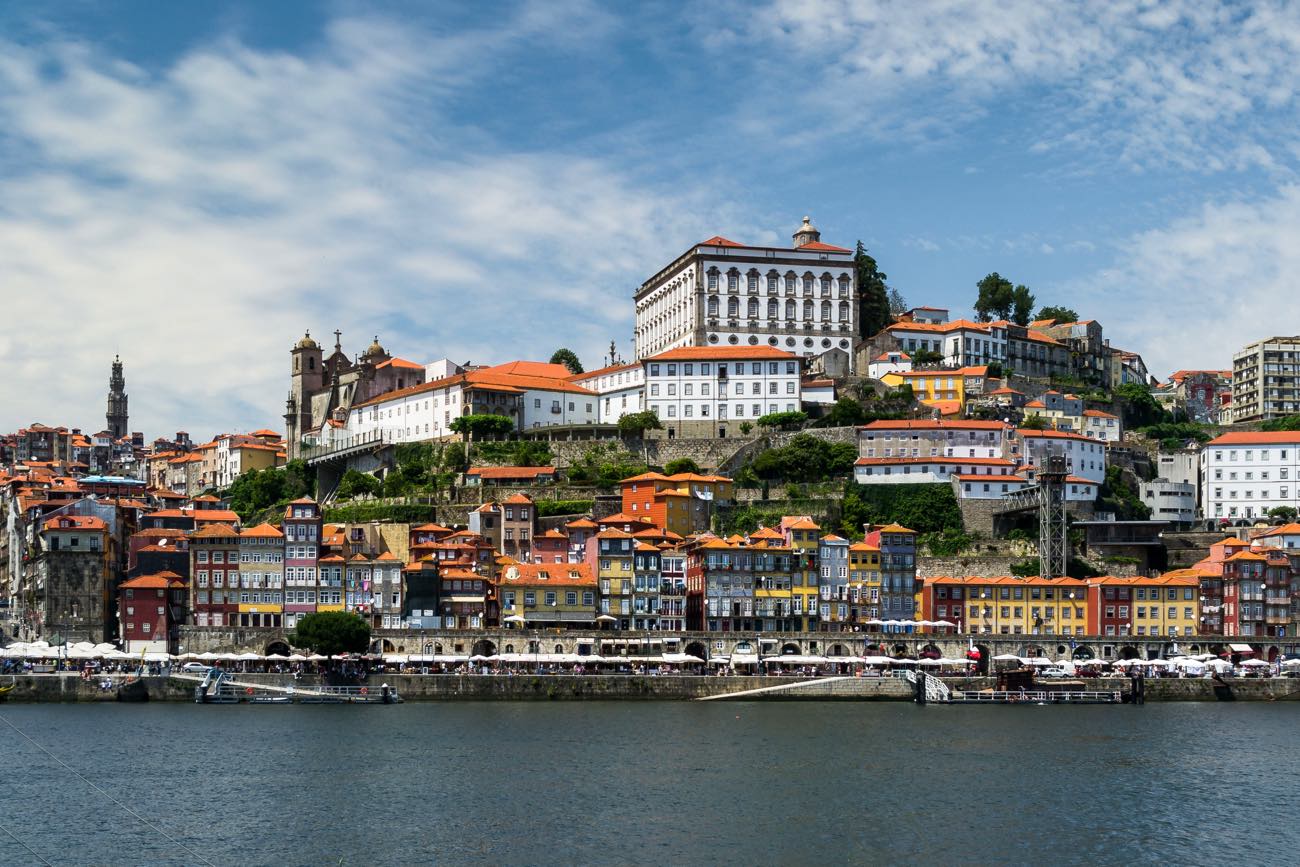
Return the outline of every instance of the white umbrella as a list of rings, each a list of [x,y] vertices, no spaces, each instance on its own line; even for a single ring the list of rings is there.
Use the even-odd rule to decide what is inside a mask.
[[[917,661],[918,666],[932,666],[937,667],[943,665],[942,660],[926,658]]]
[[[664,653],[664,662],[672,664],[684,664],[701,663],[705,660],[693,655],[684,653]]]
[[[1251,659],[1239,663],[1240,667],[1245,668],[1252,668],[1269,667],[1271,663],[1261,660]]]
[[[993,657],[993,661],[1021,661],[1021,658],[1015,654],[1001,654]]]
[[[521,615],[511,615],[503,618],[503,622],[512,623],[526,623],[526,618]]]
[[[882,656],[866,656],[861,660],[864,664],[876,666],[889,664],[895,661],[890,658]]]
[[[306,658],[310,661],[324,661],[328,660],[328,657],[318,654],[313,653],[313,654]]]
[[[1045,657],[1033,657],[1031,658],[1025,658],[1021,660],[1027,664],[1033,666],[1045,667],[1054,665],[1053,662]]]
[[[1204,661],[1205,667],[1220,672],[1229,670],[1233,667],[1229,661],[1216,658],[1212,658]]]
[[[387,653],[382,655],[382,660],[387,663],[392,663],[401,664],[410,661],[424,661],[424,657],[409,657],[405,654]]]
[[[1290,659],[1292,660],[1287,660],[1282,663],[1282,666],[1286,668],[1300,668],[1300,659]]]
[[[247,652],[236,655],[235,659],[241,661],[252,661],[261,660],[263,657],[259,654],[248,652]]]
[[[601,614],[595,618],[596,621],[601,622],[614,622],[618,619],[616,617],[606,614]]]
[[[294,653],[287,657],[287,660],[292,661],[305,661],[309,658],[300,654]]]
[[[889,663],[896,665],[917,665],[919,661],[911,659],[891,659]]]
[[[935,621],[933,625],[943,627],[954,627],[957,625],[955,623],[944,620],[938,620],[940,621]]]

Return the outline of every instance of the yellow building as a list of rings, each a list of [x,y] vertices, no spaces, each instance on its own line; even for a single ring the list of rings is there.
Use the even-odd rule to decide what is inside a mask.
[[[633,615],[634,553],[637,542],[631,533],[609,527],[596,535],[597,555],[597,577],[599,591],[600,617],[605,619],[601,623],[608,623],[612,617],[620,629],[631,629]]]
[[[968,395],[983,393],[987,374],[987,366],[970,366],[951,370],[932,370],[926,369],[886,373],[880,380],[894,389],[910,384],[915,398],[922,403],[943,410],[955,407],[957,412],[964,405]]]
[[[1200,590],[1201,572],[1195,568],[1170,572],[1158,577],[1105,577],[1088,580],[1096,600],[1098,634],[1105,633],[1107,601],[1115,607],[1115,624],[1122,626],[1119,600],[1127,599],[1128,614],[1127,631],[1117,628],[1114,633],[1141,636],[1188,637],[1198,634],[1200,621]],[[1128,590],[1126,597],[1119,590]]]
[[[849,546],[849,578],[848,587],[849,609],[849,623],[862,624],[869,620],[880,619],[880,611],[879,607],[881,586],[880,551],[878,547],[864,542],[857,542]]]
[[[1025,635],[1056,635],[1067,636],[1087,634],[1088,584],[1075,578],[1002,577],[940,577],[927,580],[921,590],[920,619],[954,622],[957,631],[972,634]]]
[[[822,529],[808,516],[788,516],[781,519],[780,529],[791,552],[791,591],[795,628],[801,631],[816,631],[818,627],[819,576],[818,563],[818,551]]]
[[[282,624],[283,601],[283,565],[284,535],[279,529],[267,523],[240,531],[239,592],[239,625],[258,627],[278,627]]]

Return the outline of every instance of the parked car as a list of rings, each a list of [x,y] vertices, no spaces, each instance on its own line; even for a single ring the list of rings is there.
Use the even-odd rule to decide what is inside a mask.
[[[180,671],[186,673],[205,673],[209,670],[210,666],[197,662],[187,662],[181,666]]]
[[[1058,666],[1044,667],[1039,673],[1039,677],[1046,678],[1064,678],[1073,676],[1063,668]]]

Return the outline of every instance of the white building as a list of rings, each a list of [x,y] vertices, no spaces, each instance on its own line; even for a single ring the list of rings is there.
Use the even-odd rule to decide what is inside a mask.
[[[906,352],[915,360],[917,353],[925,351],[939,353],[942,357],[942,363],[948,366],[961,367],[1005,363],[1007,356],[1007,330],[1005,322],[981,323],[960,319],[938,324],[919,322],[902,322],[889,326],[887,330],[898,342],[900,349]]]
[[[695,245],[640,286],[636,293],[635,353],[639,360],[679,347],[730,346],[774,346],[808,358],[834,347],[851,352],[857,329],[857,294],[852,250],[820,242],[820,232],[805,218],[802,226],[793,234],[793,247],[747,246],[719,236]]]
[[[1016,475],[1016,465],[1010,460],[991,457],[940,457],[884,456],[878,457],[859,457],[855,463],[855,480],[861,484],[891,484],[948,482],[955,477],[977,477],[983,480],[995,480],[999,482],[1024,482],[1022,478]]]
[[[1300,509],[1300,489],[1295,482],[1300,467],[1300,432],[1242,432],[1225,434],[1207,443],[1201,453],[1201,481],[1202,514],[1206,517],[1229,520],[1262,518],[1272,508],[1284,506]]]
[[[868,366],[868,376],[873,379],[880,380],[888,373],[901,373],[911,371],[912,367],[911,358],[907,353],[899,350],[882,353],[875,358]]]
[[[352,407],[344,425],[326,425],[321,436],[335,442],[382,433],[393,443],[437,439],[453,435],[452,423],[461,415],[480,414],[506,415],[514,419],[519,431],[562,425],[592,424],[600,420],[596,393],[569,381],[570,373],[563,365],[521,361],[456,373],[452,376],[394,391]]]
[[[684,431],[693,430],[702,434],[701,424],[716,428],[718,436],[725,436],[725,424],[740,424],[773,413],[799,411],[801,402],[801,361],[797,356],[776,348],[760,346],[681,347],[644,359],[641,363],[645,372],[646,404],[666,427]]]
[[[603,424],[615,424],[623,415],[644,411],[644,369],[640,363],[635,362],[610,366],[570,377],[570,381],[597,394],[599,398],[599,421]]]
[[[1032,480],[1033,474],[1049,454],[1062,455],[1066,458],[1069,473],[1080,480],[1075,485],[1085,482],[1096,485],[1105,480],[1106,460],[1105,445],[1096,440],[1079,434],[1063,431],[1018,429],[1011,445],[1011,457],[1029,470],[1028,477]]]
[[[1190,524],[1196,521],[1197,499],[1197,491],[1195,483],[1177,482],[1162,478],[1139,483],[1140,500],[1151,509],[1151,519],[1156,520],[1166,520],[1176,524]]]

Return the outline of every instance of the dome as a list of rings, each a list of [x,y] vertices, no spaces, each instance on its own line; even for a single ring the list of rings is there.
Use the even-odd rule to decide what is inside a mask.
[[[384,348],[380,343],[377,335],[376,335],[373,342],[367,349],[364,357],[388,356]]]
[[[298,341],[295,347],[297,349],[319,349],[319,346],[315,340],[310,337],[309,329],[300,341]]]

